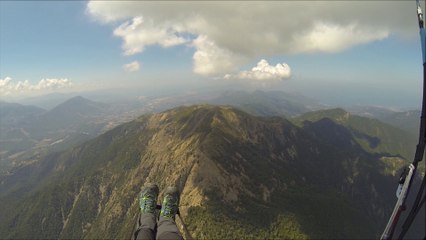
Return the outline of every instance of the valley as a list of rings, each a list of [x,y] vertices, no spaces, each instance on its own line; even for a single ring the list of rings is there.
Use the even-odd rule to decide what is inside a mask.
[[[0,235],[10,238],[26,238],[33,235],[39,238],[126,238],[132,230],[137,214],[137,195],[144,182],[156,182],[162,189],[169,185],[177,185],[181,193],[181,213],[193,238],[199,238],[376,238],[383,228],[394,204],[395,180],[404,165],[409,161],[412,137],[404,131],[379,121],[350,114],[340,108],[295,114],[290,118],[271,116],[254,116],[234,107],[203,104],[179,107],[157,113],[151,112],[126,123],[111,128],[100,135],[59,151],[47,152],[36,159],[14,168],[0,177],[0,200],[5,207],[1,211]]]

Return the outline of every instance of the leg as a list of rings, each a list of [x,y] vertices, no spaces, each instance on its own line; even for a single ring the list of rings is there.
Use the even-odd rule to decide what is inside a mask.
[[[156,218],[154,214],[150,213],[145,213],[140,216],[139,221],[139,227],[136,231],[135,236],[136,234],[136,239],[141,240],[141,239],[146,240],[153,240],[155,239],[156,223]]]
[[[159,190],[157,185],[153,184],[146,184],[143,188],[139,198],[139,200],[141,215],[139,219],[139,226],[134,235],[138,239],[142,239],[153,240],[155,239],[156,225],[156,204]]]
[[[178,209],[179,201],[179,195],[178,190],[174,187],[168,187],[165,192],[162,207],[160,214],[160,218],[158,223],[157,236],[158,240],[166,239],[183,240],[182,236],[179,232],[175,222],[175,217],[177,213]]]
[[[160,216],[159,223],[158,221],[158,226],[157,239],[159,240],[166,239],[183,240],[183,238],[178,230],[178,229],[174,220],[170,218]]]

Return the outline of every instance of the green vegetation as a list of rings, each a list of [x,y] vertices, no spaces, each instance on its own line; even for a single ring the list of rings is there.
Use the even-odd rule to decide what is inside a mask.
[[[363,149],[371,153],[384,154],[399,155],[410,161],[413,160],[416,142],[416,136],[397,128],[379,121],[377,120],[350,114],[342,109],[333,109],[329,110],[325,110],[307,113],[299,117],[292,119],[293,122],[299,126],[303,126],[305,121],[316,122],[322,119],[327,118],[332,120],[350,130],[353,137],[357,143],[361,145]]]
[[[400,165],[385,164],[389,159],[381,159],[371,151],[365,151],[355,130],[364,134],[361,130],[374,131],[366,126],[359,126],[352,122],[346,126],[335,121],[326,120],[299,127],[282,118],[255,117],[234,108],[202,105],[175,109],[158,114],[147,115],[113,129],[95,139],[63,152],[55,153],[16,170],[0,179],[0,201],[4,207],[0,208],[0,236],[7,238],[129,238],[137,216],[137,197],[141,187],[147,181],[157,182],[161,190],[170,185],[176,185],[181,192],[181,208],[187,210],[183,216],[193,237],[203,239],[232,238],[318,239],[331,238],[376,238],[384,225],[393,203],[395,179],[389,175]],[[376,135],[367,135],[373,139],[386,135],[380,130],[387,129],[377,123]],[[353,121],[365,121],[353,117]],[[389,144],[380,148],[384,151]]]
[[[209,195],[211,198],[204,207],[190,207],[186,221],[190,231],[195,239],[247,239],[329,239],[368,238],[374,235],[374,225],[341,194],[333,191],[322,191],[312,188],[291,188],[287,193],[275,196],[271,202],[267,204],[257,201],[246,195],[241,201],[231,204],[227,204],[213,194]]]

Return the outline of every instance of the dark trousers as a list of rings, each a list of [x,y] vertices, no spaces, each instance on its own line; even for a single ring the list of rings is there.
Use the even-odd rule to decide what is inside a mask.
[[[183,239],[179,232],[175,222],[172,219],[160,217],[157,225],[155,214],[150,213],[146,213],[142,214],[139,220],[139,227],[136,233],[136,239],[141,240],[141,239],[148,240],[152,240],[156,239],[160,240],[165,239],[184,240]]]

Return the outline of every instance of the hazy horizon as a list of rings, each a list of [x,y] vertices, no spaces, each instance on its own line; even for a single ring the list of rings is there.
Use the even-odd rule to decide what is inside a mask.
[[[50,1],[24,2],[0,1],[0,99],[12,101],[52,93],[78,93],[111,89],[125,92],[129,89],[161,94],[207,89],[276,90],[299,93],[329,105],[374,105],[416,109],[420,108],[422,76],[420,43],[414,2],[394,1],[385,4],[381,1],[305,2],[284,1],[280,2],[125,2],[81,1],[75,2]]]

